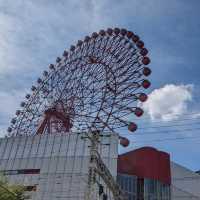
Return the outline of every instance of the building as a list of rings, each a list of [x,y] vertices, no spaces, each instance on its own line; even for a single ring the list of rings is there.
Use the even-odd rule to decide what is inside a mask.
[[[199,200],[200,198],[200,175],[176,163],[172,162],[171,163],[171,169],[172,189],[171,187],[172,199],[175,200],[181,200],[179,199],[188,200]]]
[[[128,192],[129,200],[149,200],[153,199],[158,200],[170,200],[171,195],[170,192],[171,179],[170,164],[169,154],[162,152],[150,147],[142,147],[144,148],[137,149],[133,151],[123,154],[118,157],[118,181],[121,186],[127,194]]]
[[[2,138],[0,140],[0,171],[7,176],[10,182],[25,185],[29,195],[31,195],[31,200],[54,200],[58,199],[60,200],[65,199],[78,200],[83,198],[87,185],[88,174],[89,152],[90,141],[83,137],[85,134],[68,134],[48,134],[28,136],[22,136]],[[101,140],[102,144],[111,144],[109,145],[99,146],[99,151],[102,156],[102,158],[114,177],[117,175],[118,137],[114,134],[109,137],[102,137]]]
[[[0,138],[0,169],[1,173],[5,174],[12,183],[22,184],[26,186],[27,191],[31,196],[31,200],[60,200],[64,199],[79,200],[83,198],[87,185],[90,141],[84,138],[84,134],[49,134],[29,136],[23,136]],[[187,200],[191,199],[196,200],[200,199],[200,175],[182,166],[170,161],[170,157],[168,153],[160,151],[151,147],[145,147],[134,150],[118,156],[118,136],[113,134],[109,137],[101,137],[101,144],[111,144],[99,146],[99,150],[104,162],[111,172],[113,177],[117,178],[118,183],[128,196],[128,200],[178,200],[182,199]],[[108,199],[113,199],[111,194]]]
[[[130,200],[181,200],[179,199],[188,200],[200,200],[200,175],[182,166],[170,161],[170,156],[166,152],[158,151],[157,149],[150,147],[145,147],[138,149],[134,150],[118,156],[118,174],[117,179],[119,184],[122,188],[128,195]]]

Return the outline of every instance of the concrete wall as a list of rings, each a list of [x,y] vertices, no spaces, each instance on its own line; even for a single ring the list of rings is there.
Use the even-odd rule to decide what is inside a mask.
[[[81,138],[83,134],[57,134],[53,135],[46,135],[24,136],[0,139],[0,171],[6,172],[9,180],[14,183],[23,184],[27,186],[37,185],[37,189],[35,192],[31,192],[32,200],[42,200],[69,199],[74,200],[82,199],[87,185],[87,179],[89,155],[89,148],[90,142]],[[107,137],[101,138],[103,144],[110,143],[110,146],[100,146],[99,149],[104,161],[112,173],[114,177],[116,177],[117,169],[117,159],[118,151],[117,153],[118,139],[116,135],[111,135],[111,137]],[[19,170],[22,169],[40,169],[40,173],[36,174],[17,174],[14,170]]]
[[[200,199],[200,175],[184,167],[173,162],[171,162],[171,170],[172,184],[171,188],[172,200],[178,200],[182,199],[187,200],[193,199],[197,200]]]

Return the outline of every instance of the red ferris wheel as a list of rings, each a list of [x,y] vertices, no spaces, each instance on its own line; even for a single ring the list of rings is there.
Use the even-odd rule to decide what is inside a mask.
[[[147,55],[148,51],[144,46],[143,41],[136,35],[132,32],[125,29],[114,28],[114,29],[109,28],[106,30],[102,30],[95,32],[90,36],[86,36],[83,40],[79,40],[76,45],[72,45],[69,50],[64,51],[62,57],[58,57],[55,64],[49,64],[49,70],[43,72],[41,78],[38,78],[36,84],[31,87],[31,93],[26,95],[24,100],[21,104],[21,109],[16,111],[16,116],[11,120],[11,124],[8,130],[10,136],[40,134],[63,132],[85,132],[97,130],[101,132],[113,132],[122,127],[127,127],[129,131],[136,131],[137,125],[131,120],[133,115],[139,117],[143,115],[143,110],[137,106],[139,101],[143,102],[147,100],[147,96],[143,91],[150,87],[150,82],[145,78],[150,75],[152,71],[146,66],[151,62]],[[129,141],[121,136],[121,144],[126,147]]]

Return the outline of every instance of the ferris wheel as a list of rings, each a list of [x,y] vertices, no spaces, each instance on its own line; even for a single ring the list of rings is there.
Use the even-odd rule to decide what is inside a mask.
[[[20,103],[21,109],[16,111],[16,116],[11,120],[11,124],[8,130],[10,136],[15,136],[21,134],[29,135],[50,133],[57,132],[87,132],[97,130],[101,132],[113,132],[122,127],[127,127],[129,131],[136,131],[137,125],[131,120],[135,114],[138,117],[142,116],[143,112],[141,108],[137,107],[138,101],[143,102],[147,101],[147,96],[143,90],[149,88],[150,84],[146,77],[150,75],[152,71],[146,66],[150,63],[150,59],[146,56],[148,52],[140,38],[132,32],[125,29],[114,28],[114,29],[109,28],[106,30],[101,30],[97,33],[95,32],[90,36],[86,36],[83,40],[79,40],[76,45],[72,45],[69,50],[64,51],[62,57],[58,57],[55,64],[49,64],[49,70],[43,72],[42,76],[38,78],[36,84],[31,87],[31,93],[26,95],[24,101]],[[126,147],[129,142],[122,137],[121,144]]]
[[[69,50],[64,51],[62,57],[57,57],[56,64],[49,64],[49,70],[45,70],[40,78],[38,78],[36,84],[31,87],[31,92],[25,96],[25,100],[20,104],[21,109],[17,110],[8,130],[8,136],[32,135],[41,134],[53,134],[62,133],[72,135],[71,133],[82,133],[81,140],[90,139],[91,145],[86,147],[90,149],[88,171],[88,178],[86,191],[84,197],[85,200],[92,200],[95,193],[97,181],[95,177],[99,176],[112,193],[115,200],[122,200],[126,199],[105,163],[104,162],[98,149],[101,135],[107,136],[111,133],[117,133],[122,127],[126,127],[129,131],[133,132],[137,130],[137,125],[133,122],[134,116],[139,117],[143,116],[143,111],[139,106],[138,102],[144,102],[148,99],[144,91],[150,87],[150,82],[146,78],[151,74],[151,70],[147,66],[151,60],[147,57],[148,51],[140,38],[132,32],[125,29],[114,28],[114,29],[109,28],[106,30],[101,30],[85,37],[84,40],[79,40],[76,45],[72,45]],[[129,141],[126,137],[119,136],[120,144],[125,147],[129,145]],[[98,183],[99,191],[99,195],[105,200],[109,199],[103,191],[103,186]],[[76,146],[75,144],[73,156],[73,162],[75,164]],[[83,154],[80,158],[82,164],[85,158]],[[72,189],[72,177],[69,182]],[[81,170],[80,175],[86,172]],[[71,175],[75,172],[72,170]]]

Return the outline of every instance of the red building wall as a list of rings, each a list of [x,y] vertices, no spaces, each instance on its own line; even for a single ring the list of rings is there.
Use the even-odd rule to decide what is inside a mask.
[[[131,175],[135,175],[140,178],[146,178],[158,180],[162,182],[167,184],[171,184],[170,162],[170,157],[168,153],[163,152],[151,147],[143,147],[118,156],[118,173],[122,173]]]

